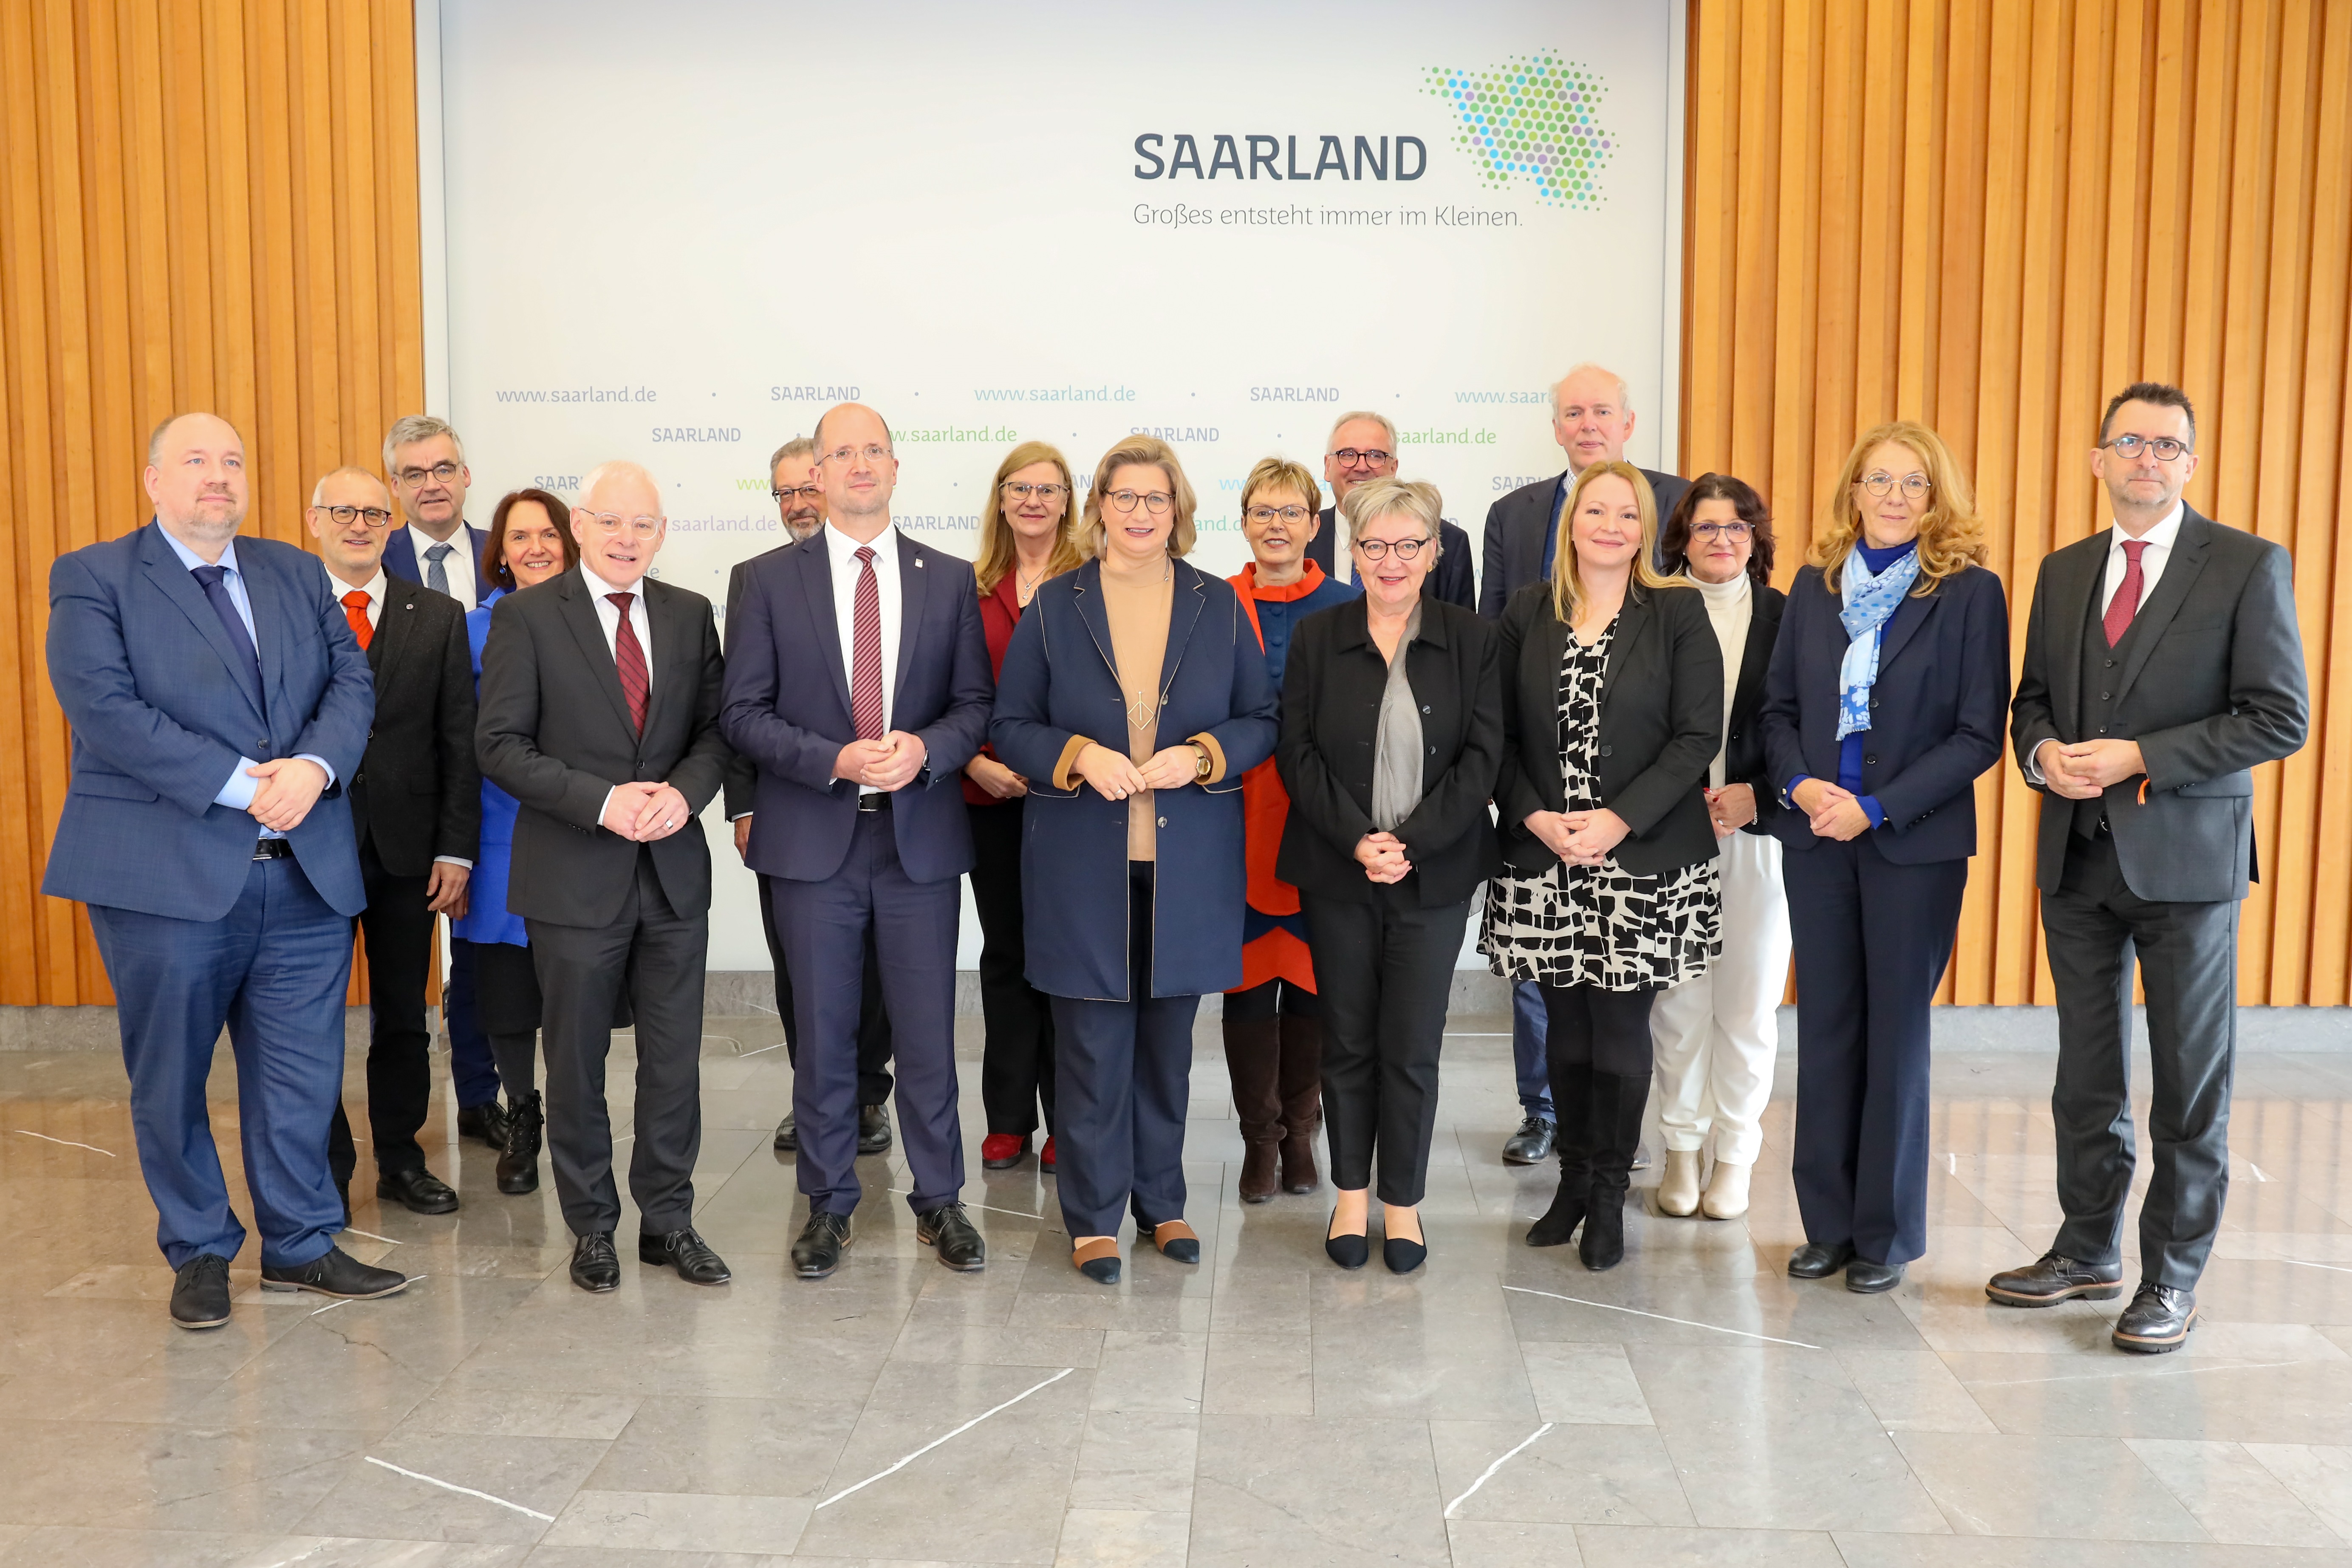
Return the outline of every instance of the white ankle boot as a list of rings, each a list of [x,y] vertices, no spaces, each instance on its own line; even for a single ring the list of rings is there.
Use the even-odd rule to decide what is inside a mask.
[[[1750,1165],[1718,1160],[1705,1195],[1703,1208],[1707,1217],[1719,1220],[1737,1218],[1744,1215],[1749,1207]]]
[[[1657,1193],[1657,1202],[1661,1212],[1673,1216],[1690,1216],[1697,1209],[1700,1199],[1699,1182],[1700,1154],[1697,1151],[1686,1152],[1669,1150],[1665,1153],[1664,1170]]]

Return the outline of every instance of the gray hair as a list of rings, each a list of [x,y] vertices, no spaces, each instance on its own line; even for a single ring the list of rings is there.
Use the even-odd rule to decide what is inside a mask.
[[[1385,416],[1374,411],[1363,410],[1343,414],[1335,420],[1327,441],[1327,453],[1331,449],[1330,441],[1336,440],[1339,430],[1350,423],[1366,420],[1377,422],[1382,428],[1393,457],[1397,441],[1397,430],[1392,421]]]
[[[1568,380],[1588,373],[1594,374],[1609,378],[1617,386],[1617,410],[1621,414],[1632,411],[1629,389],[1622,375],[1593,362],[1581,362],[1574,365],[1555,383],[1550,391],[1550,400],[1554,418],[1559,416],[1560,389]]]
[[[459,463],[465,462],[462,440],[448,422],[429,415],[412,415],[400,417],[392,425],[384,439],[382,455],[385,475],[394,474],[394,455],[396,448],[446,435],[457,448]]]
[[[1359,531],[1379,519],[1393,516],[1408,518],[1421,524],[1425,538],[1439,544],[1429,559],[1433,563],[1443,549],[1439,527],[1443,504],[1439,489],[1426,480],[1407,480],[1391,478],[1368,480],[1353,488],[1339,504],[1339,515],[1346,524],[1349,548],[1353,549]]]
[[[662,506],[658,483],[643,465],[625,459],[613,459],[597,464],[582,476],[575,508],[584,510],[589,498],[599,485],[606,479],[640,479],[654,492],[656,515],[661,514]]]
[[[772,480],[773,468],[788,458],[814,458],[815,445],[813,437],[808,436],[796,436],[772,453],[767,469]]]
[[[222,416],[205,410],[185,410],[167,416],[152,430],[147,451],[148,467],[158,467],[164,438],[172,426],[183,419],[199,415],[217,419],[229,426],[242,449],[243,439],[234,424]]]
[[[331,470],[321,476],[314,486],[310,503],[312,507],[323,506],[323,493],[329,480],[347,476],[363,479],[381,489],[384,486],[380,476],[357,465],[345,464]]]

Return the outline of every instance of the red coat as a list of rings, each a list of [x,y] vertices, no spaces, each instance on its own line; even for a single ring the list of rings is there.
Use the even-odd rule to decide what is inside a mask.
[[[1024,611],[1018,598],[1018,574],[1009,570],[992,591],[981,596],[980,612],[993,678],[1000,678],[1008,646]],[[963,796],[969,804],[982,805],[1011,805],[1018,801],[1001,801],[966,776],[962,781]],[[995,753],[992,748],[983,744],[980,753],[994,759]]]

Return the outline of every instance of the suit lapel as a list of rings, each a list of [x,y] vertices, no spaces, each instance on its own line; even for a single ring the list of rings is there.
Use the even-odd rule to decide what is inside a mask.
[[[2195,584],[2209,557],[2213,523],[2186,507],[2170,554],[2154,591],[2137,612],[2130,628],[2132,646],[2115,691],[2118,703],[2124,699]]]
[[[688,639],[682,613],[683,607],[667,591],[655,592],[660,586],[648,578],[638,584],[646,606],[649,641],[648,658],[654,672],[648,690],[645,733],[652,734],[656,720],[666,709],[666,691],[680,670],[688,667],[685,646]]]
[[[1649,596],[1654,591],[1631,587],[1619,613],[1615,634],[1612,637],[1604,670],[1601,699],[1604,704],[1609,692],[1633,649],[1648,633],[1656,616]]]
[[[149,524],[150,535],[142,549],[142,566],[158,587],[187,617],[227,668],[236,689],[254,707],[260,697],[247,675],[242,652],[234,646],[205,591],[163,538],[160,524]],[[267,724],[267,712],[255,706],[255,715]],[[247,575],[248,593],[252,581]]]
[[[1079,616],[1090,633],[1107,668],[1111,672],[1115,684],[1118,679],[1117,662],[1113,651],[1101,585],[1101,570],[1099,560],[1086,562],[1075,574],[1075,599]]]
[[[615,657],[604,633],[591,589],[576,567],[562,579],[560,594],[562,614],[593,681],[604,694],[624,732],[630,736],[633,750],[638,737],[632,722],[626,700],[619,682]]]
[[[378,693],[387,690],[394,667],[409,642],[408,634],[413,623],[415,595],[405,584],[388,579],[384,599],[366,653]]]
[[[1177,579],[1172,595],[1168,638],[1162,659],[1159,695],[1163,707],[1167,693],[1172,689],[1188,641],[1205,606],[1207,575],[1181,563],[1174,564]],[[1161,742],[1155,732],[1155,748]]]
[[[901,534],[898,538],[898,563],[901,598],[900,631],[891,688],[894,697],[903,689],[913,663],[924,625],[924,614],[929,578],[925,553],[913,541]]]
[[[1924,597],[1907,594],[1883,630],[1878,662],[1882,670],[1899,655],[1942,601],[1941,583]]]
[[[2049,618],[2044,627],[2049,645],[2046,659],[2055,726],[2061,738],[2080,736],[2082,654],[2087,617],[2103,577],[2111,530],[2093,536],[2095,548],[2053,555],[2049,570],[2055,574],[2047,600]]]
[[[844,713],[855,723],[855,712],[840,641],[838,617],[834,599],[830,542],[822,531],[810,541],[811,549],[791,551],[785,558],[798,566],[820,661],[830,674]],[[779,679],[792,679],[790,670],[780,668]]]

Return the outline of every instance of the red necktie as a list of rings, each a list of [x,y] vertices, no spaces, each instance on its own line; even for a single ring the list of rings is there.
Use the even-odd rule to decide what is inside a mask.
[[[364,591],[353,590],[342,596],[341,602],[345,608],[347,620],[362,651],[369,647],[373,629],[366,614],[371,598]]]
[[[880,740],[884,735],[883,678],[881,665],[881,624],[878,585],[874,562],[877,552],[869,546],[860,546],[853,554],[863,569],[856,589],[853,626],[852,707],[858,740]]]
[[[648,673],[644,654],[630,620],[630,606],[635,595],[630,593],[615,593],[605,595],[620,611],[614,643],[616,669],[635,729],[642,734],[647,700]]]
[[[2110,647],[2116,646],[2126,631],[2139,606],[2144,586],[2141,556],[2147,544],[2143,541],[2126,541],[2121,545],[2126,555],[2126,570],[2105,613],[2104,628]]]

